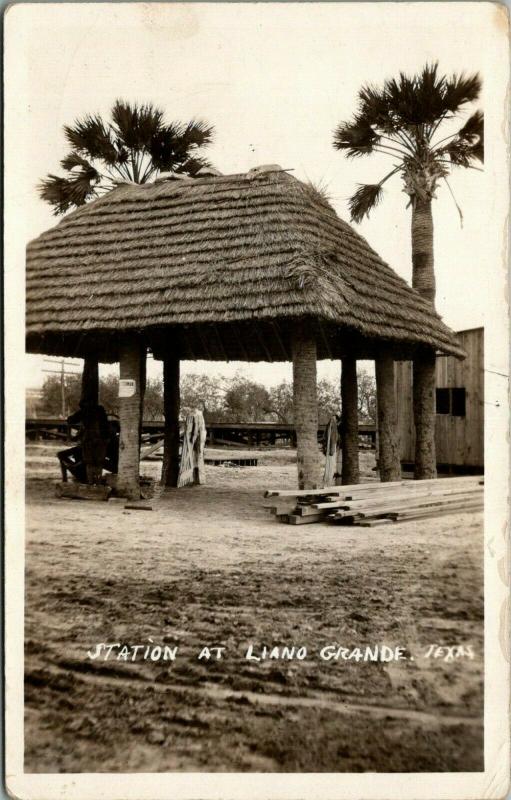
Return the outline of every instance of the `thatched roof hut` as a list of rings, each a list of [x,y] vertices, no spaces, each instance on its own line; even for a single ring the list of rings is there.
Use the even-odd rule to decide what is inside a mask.
[[[386,341],[401,358],[410,358],[420,346],[459,356],[464,354],[456,338],[430,306],[390,268],[358,233],[340,218],[319,192],[279,169],[250,171],[246,174],[167,181],[143,185],[123,185],[67,216],[27,246],[27,347],[29,351],[78,357],[96,352],[104,362],[118,360],[118,345],[126,331],[139,331],[158,357],[172,332],[173,345],[182,359],[241,360],[291,360],[289,322],[308,317],[317,332],[318,358],[340,358],[348,352],[359,357],[374,358],[376,342]]]
[[[238,175],[163,180],[150,185],[123,185],[73,213],[28,245],[27,257],[27,345],[28,351],[120,362],[121,385],[131,387],[120,399],[121,435],[118,488],[133,498],[139,494],[139,430],[147,348],[164,361],[166,434],[164,480],[174,486],[179,453],[179,363],[181,359],[293,361],[295,426],[297,435],[299,486],[310,488],[318,483],[316,358],[342,358],[343,424],[341,434],[343,453],[343,477],[358,481],[357,358],[376,359],[381,478],[389,481],[399,474],[399,449],[397,445],[393,372],[395,359],[434,360],[434,351],[464,357],[459,342],[428,303],[406,284],[334,210],[318,191],[273,166]],[[434,398],[428,383],[417,386],[423,408],[417,440],[426,441],[433,424]],[[97,399],[97,380],[88,382]]]

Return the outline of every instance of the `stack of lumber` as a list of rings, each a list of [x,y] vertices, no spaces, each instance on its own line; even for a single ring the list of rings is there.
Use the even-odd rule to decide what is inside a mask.
[[[480,476],[466,476],[418,481],[410,480],[385,483],[376,482],[311,490],[266,490],[265,495],[265,505],[278,520],[290,524],[307,524],[325,521],[332,523],[372,527],[401,521],[425,518],[463,511],[477,511],[483,509],[484,479]]]
[[[237,457],[210,457],[205,459],[205,465],[237,467],[257,466],[258,462],[258,458],[246,457],[239,458]]]

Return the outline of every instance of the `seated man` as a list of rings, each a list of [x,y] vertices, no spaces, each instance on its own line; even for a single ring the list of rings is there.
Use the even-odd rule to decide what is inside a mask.
[[[110,428],[104,407],[97,403],[81,400],[79,410],[68,417],[68,425],[81,425],[80,439],[83,461],[85,465],[88,484],[97,484],[100,480],[110,437]]]

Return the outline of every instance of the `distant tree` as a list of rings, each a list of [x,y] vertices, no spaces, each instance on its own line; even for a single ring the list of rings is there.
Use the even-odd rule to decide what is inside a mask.
[[[293,389],[292,382],[285,380],[270,389],[270,408],[277,422],[284,424],[292,424],[293,420]]]
[[[271,413],[271,404],[269,391],[263,384],[252,381],[241,375],[237,375],[229,381],[229,386],[224,397],[224,412],[228,420],[232,422],[261,422],[267,420]]]
[[[226,380],[221,376],[211,377],[194,373],[182,376],[180,384],[181,398],[181,418],[184,419],[188,414],[197,409],[202,411],[206,422],[215,421],[221,421],[225,418],[224,407],[224,397],[226,389]]]
[[[279,384],[271,388],[269,393],[270,397],[270,408],[275,420],[282,423],[289,424],[293,424],[293,385],[291,381],[285,380]],[[318,404],[318,416],[320,424],[325,424],[333,414],[339,413],[340,407],[340,402],[339,389],[336,382],[326,379],[322,379],[317,382]]]
[[[367,373],[364,369],[358,370],[358,411],[359,421],[365,423],[376,423],[376,384],[375,377]]]
[[[159,420],[163,419],[163,385],[161,379],[155,378],[154,379],[148,378],[144,395],[144,419],[149,420]],[[108,414],[118,415],[119,409],[119,400],[118,396],[119,386],[119,379],[116,374],[111,374],[105,377],[101,377],[99,381],[99,396],[100,402],[104,407]]]
[[[105,377],[101,377],[99,381],[99,397],[100,403],[104,406],[106,413],[113,415],[118,415],[119,409],[119,401],[118,397],[119,385],[119,379],[115,374],[111,374]]]
[[[144,420],[163,420],[163,380],[156,378],[147,380],[144,396]]]
[[[209,163],[199,153],[200,149],[210,144],[213,136],[213,127],[202,120],[193,120],[185,124],[178,122],[165,123],[164,112],[150,103],[140,104],[117,100],[111,111],[111,121],[106,121],[98,114],[89,114],[75,121],[73,125],[64,127],[66,139],[71,148],[70,153],[60,162],[67,175],[63,177],[50,174],[38,185],[41,198],[52,206],[55,215],[60,215],[114,188],[116,182],[147,183],[161,172],[172,171],[192,176]]]
[[[318,381],[317,385],[318,401],[318,414],[319,424],[326,424],[332,416],[339,413],[341,405],[339,386],[337,381],[333,381],[325,378]]]
[[[191,373],[181,378],[181,418],[185,418],[187,414],[196,409],[202,410],[206,421],[255,422],[274,421],[289,424],[293,424],[293,384],[286,380],[270,389],[239,374],[229,379],[221,375],[209,376]],[[340,411],[339,391],[336,382],[322,378],[318,383],[318,403],[320,424],[326,423],[332,415]],[[38,413],[45,413],[52,416],[60,416],[62,406],[60,376],[54,375],[46,377],[37,407]],[[362,422],[375,420],[376,394],[374,378],[361,370],[359,374],[359,417]],[[163,384],[160,378],[148,378],[144,398],[144,419],[149,420],[163,420]],[[111,374],[99,379],[99,400],[109,415],[119,415],[119,379],[117,375]],[[77,409],[80,400],[81,388],[80,376],[65,376],[65,396],[67,413]]]
[[[62,416],[62,389],[61,378],[57,375],[48,375],[45,379],[43,385],[40,399],[37,406],[37,412],[47,414],[50,416]],[[68,375],[64,377],[64,391],[65,413],[67,415],[73,410],[77,409],[81,393],[81,383],[80,376]]]
[[[275,421],[288,424],[293,424],[293,386],[291,381],[285,380],[270,389],[270,407]],[[376,387],[375,378],[361,368],[358,372],[358,398],[359,420],[363,422],[374,422],[376,418]],[[341,408],[339,387],[337,382],[322,378],[318,383],[318,414],[320,424],[326,424],[332,415],[340,413]]]

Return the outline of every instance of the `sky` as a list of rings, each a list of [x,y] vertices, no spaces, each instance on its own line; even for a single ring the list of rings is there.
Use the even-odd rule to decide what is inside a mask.
[[[50,207],[37,197],[36,185],[48,172],[60,174],[59,160],[68,153],[62,126],[91,111],[107,116],[115,99],[153,103],[164,108],[168,120],[206,119],[215,126],[215,140],[206,155],[223,174],[242,172],[260,164],[276,164],[324,188],[340,216],[349,220],[347,201],[358,183],[374,182],[392,168],[392,161],[379,156],[351,161],[332,148],[332,130],[355,112],[357,90],[365,83],[378,83],[401,72],[417,72],[425,63],[438,60],[441,72],[479,72],[485,82],[479,108],[487,102],[486,79],[492,72],[492,49],[487,44],[495,25],[491,4],[481,3],[481,18],[478,25],[462,4],[432,4],[349,3],[139,4],[60,4],[12,5],[6,16],[7,56],[7,98],[7,176],[14,183],[13,208],[18,209],[16,267],[23,276],[25,243],[57,222]],[[481,172],[457,169],[449,182],[463,213],[463,227],[448,188],[442,185],[434,204],[437,310],[455,331],[486,324],[490,310],[493,275],[487,236],[492,224],[492,169]],[[404,279],[411,280],[410,215],[398,176],[388,182],[384,202],[357,229]],[[241,367],[245,374],[270,384],[291,376],[291,365],[195,363],[184,363],[184,371],[232,374]],[[25,360],[26,386],[37,387],[44,378],[42,357],[28,355]],[[320,362],[319,377],[339,377],[339,363]],[[149,361],[149,376],[159,374],[159,362]]]

